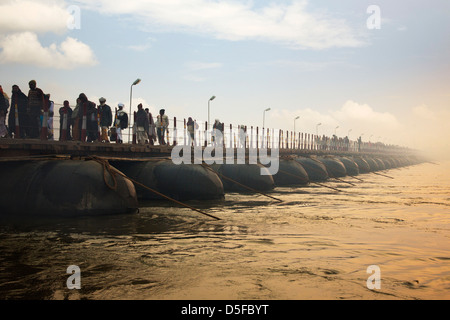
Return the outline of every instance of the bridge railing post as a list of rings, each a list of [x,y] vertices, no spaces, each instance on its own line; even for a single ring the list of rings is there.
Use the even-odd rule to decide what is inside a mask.
[[[186,135],[187,123],[185,118],[184,121],[184,128],[183,137],[184,145],[187,145],[187,139],[186,141],[187,137]]]
[[[231,122],[230,125],[230,129],[229,142],[230,144],[229,143],[230,148],[233,148],[233,128]]]
[[[208,144],[208,122],[205,122],[205,127],[204,146],[206,148]]]
[[[256,127],[256,149],[259,149],[259,127]]]
[[[133,123],[132,136],[132,144],[137,144],[137,135],[136,137],[137,132],[135,131],[137,131],[136,120],[136,112],[134,112],[133,117],[134,125]],[[167,138],[166,140],[168,141]]]
[[[173,146],[176,146],[177,144],[177,119],[178,118],[174,117],[174,123],[173,138]]]
[[[281,149],[281,130],[279,130],[278,139],[278,149]]]

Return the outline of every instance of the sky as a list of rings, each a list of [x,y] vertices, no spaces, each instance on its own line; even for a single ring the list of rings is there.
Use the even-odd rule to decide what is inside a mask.
[[[423,1],[415,0],[341,0],[224,1],[220,0],[85,0],[75,1],[53,0],[0,0],[0,84],[8,94],[15,83],[27,94],[29,80],[35,79],[39,87],[57,103],[67,100],[74,106],[77,96],[83,92],[96,104],[101,96],[114,108],[119,103],[125,103],[125,111],[129,112],[131,92],[133,112],[141,102],[155,116],[162,107],[171,118],[176,116],[178,120],[191,117],[199,122],[208,121],[208,106],[211,120],[218,119],[226,124],[266,127],[307,133],[346,136],[353,140],[362,135],[362,141],[380,142],[413,148],[441,157],[450,155],[450,127],[447,122],[450,116],[450,2],[446,0]],[[142,80],[136,87],[131,84],[138,78]],[[217,99],[207,102],[214,95]]]

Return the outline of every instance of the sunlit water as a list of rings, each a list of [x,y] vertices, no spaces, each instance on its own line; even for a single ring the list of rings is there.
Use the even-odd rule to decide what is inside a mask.
[[[300,188],[278,188],[270,195],[284,201],[279,203],[263,195],[227,194],[225,201],[212,203],[194,202],[188,203],[223,220],[217,221],[185,208],[177,208],[168,203],[154,203],[133,215],[30,221],[2,218],[0,229],[0,299],[172,299],[216,300],[371,299],[450,299],[450,163],[426,164],[382,172],[392,178],[373,174],[359,175],[361,181],[348,177],[343,180],[324,184],[344,191],[339,192],[317,185]],[[66,283],[69,276],[65,271],[72,264],[81,268],[81,290],[68,290]],[[381,289],[370,290],[367,286],[367,267],[377,265],[381,271]]]

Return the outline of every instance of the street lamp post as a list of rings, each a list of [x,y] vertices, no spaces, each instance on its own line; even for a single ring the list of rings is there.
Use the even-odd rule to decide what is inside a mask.
[[[210,130],[210,102],[214,100],[216,97],[217,96],[212,96],[208,101],[208,117],[207,132],[206,131],[205,136],[208,142],[209,141],[211,140],[208,138]]]
[[[130,103],[129,124],[128,129],[129,127],[129,138],[128,143],[132,142],[131,141],[131,119],[133,119],[132,116],[131,111],[132,113],[132,91],[133,87],[141,82],[141,79],[136,79],[132,84],[130,90]]]
[[[337,132],[337,130],[339,127],[338,125],[335,129],[335,136]]]
[[[294,135],[296,131],[296,124],[295,126],[296,120],[298,120],[300,117],[301,116],[297,116],[294,120]]]
[[[272,110],[270,109],[272,108],[268,108],[264,110],[263,115],[263,130],[265,127],[265,112]]]
[[[217,96],[212,96],[208,101],[208,131],[210,127],[210,102],[214,100],[216,97]]]
[[[265,125],[265,114],[266,112],[271,110],[271,108],[268,108],[264,110],[263,115],[263,121],[262,136],[262,146],[264,146],[264,138],[265,134],[264,136],[265,130],[264,131]],[[257,138],[258,140],[258,137]]]
[[[319,136],[318,131],[318,127],[322,125],[322,123],[318,123],[316,126],[316,136],[318,137]]]
[[[296,132],[296,119],[297,121],[300,117],[301,116],[297,116],[294,120],[294,135],[293,142],[295,147],[297,141],[296,140],[296,135],[297,137]]]

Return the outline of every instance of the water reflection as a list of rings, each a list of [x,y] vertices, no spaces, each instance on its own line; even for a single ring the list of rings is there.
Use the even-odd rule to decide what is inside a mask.
[[[272,195],[284,201],[279,203],[261,195],[229,194],[223,202],[192,202],[188,204],[223,219],[216,221],[186,208],[174,207],[168,202],[148,202],[137,214],[94,217],[51,219],[0,218],[0,299],[7,299],[417,299],[449,298],[450,274],[448,263],[450,218],[448,214],[450,183],[450,165],[445,163],[438,167],[426,164],[387,172],[393,179],[370,174],[358,176],[361,181],[350,180],[355,186],[337,180],[326,185],[346,191],[342,192],[319,186],[276,189]],[[367,278],[366,267],[374,264],[379,265],[383,273],[382,291],[370,291],[365,286]],[[82,291],[69,291],[65,286],[68,265],[79,265],[82,275]]]

